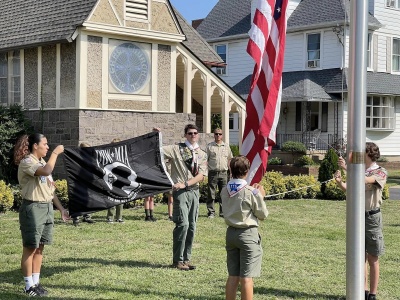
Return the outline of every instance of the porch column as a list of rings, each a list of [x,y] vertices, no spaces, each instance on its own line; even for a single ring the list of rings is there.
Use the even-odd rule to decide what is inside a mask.
[[[229,96],[227,92],[224,92],[224,94],[222,98],[223,100],[221,112],[222,120],[222,130],[224,134],[223,135],[223,141],[227,144],[229,145],[230,140],[229,127],[229,113],[230,109]]]
[[[184,87],[183,108],[183,113],[191,113],[192,111],[192,97],[191,99],[192,91],[192,86],[191,82],[193,77],[192,76],[192,62],[188,59],[190,58],[184,58],[183,61],[185,65],[184,76]]]
[[[211,99],[212,93],[211,82],[210,77],[204,74],[201,75],[204,83],[203,88],[203,132],[206,133],[211,133]]]
[[[238,108],[239,116],[239,133],[238,131],[239,137],[239,150],[241,150],[242,146],[242,140],[245,124],[246,114],[246,110],[243,108]]]

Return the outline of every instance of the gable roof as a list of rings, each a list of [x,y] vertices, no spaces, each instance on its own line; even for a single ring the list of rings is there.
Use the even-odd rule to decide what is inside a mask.
[[[70,41],[77,27],[81,25],[88,16],[98,0],[0,0],[0,7],[1,14],[0,23],[0,50],[5,50],[14,48],[22,48],[28,46],[37,46],[45,44]]]
[[[197,30],[203,38],[208,39],[223,37],[246,33],[250,30],[251,18],[250,11],[251,13],[251,0],[219,0],[212,10],[197,28]]]
[[[209,14],[197,28],[198,32],[207,40],[227,37],[242,34],[247,34],[251,27],[251,0],[219,0]],[[325,26],[332,26],[332,24],[343,24],[345,17],[345,11],[347,11],[346,20],[348,20],[350,11],[349,4],[344,7],[343,0],[302,0],[293,12],[289,18],[287,27],[288,31],[305,30],[313,28],[322,28]],[[369,13],[368,20],[368,24],[370,28],[378,28],[382,26],[380,22],[373,16]]]
[[[220,57],[214,50],[200,35],[183,17],[177,10],[173,7],[174,12],[176,16],[180,26],[183,32],[186,37],[186,41],[183,41],[183,45],[190,50],[202,61],[207,65],[224,64],[224,61]]]
[[[348,25],[350,10],[350,4],[348,0],[345,6],[343,0],[302,0],[293,12],[289,18],[287,26],[289,31],[290,31],[312,28],[321,27],[325,24],[330,26],[336,23],[343,24],[345,20]],[[368,26],[371,28],[378,28],[382,26],[380,22],[375,17],[368,13]]]

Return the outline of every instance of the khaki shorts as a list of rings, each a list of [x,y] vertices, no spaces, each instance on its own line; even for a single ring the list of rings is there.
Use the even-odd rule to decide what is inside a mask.
[[[20,208],[19,213],[19,217],[20,227],[22,238],[23,246],[27,248],[38,248],[40,244],[47,245],[51,244],[53,239],[54,215],[53,206],[53,202],[43,203],[35,202],[24,200]]]
[[[261,272],[261,268],[263,249],[262,251],[261,240],[257,227],[249,228],[240,228],[228,227],[226,234],[226,240],[227,262],[228,274],[231,276],[239,276],[243,278],[248,278],[259,277]]]
[[[366,216],[365,221],[365,248],[367,253],[374,256],[379,256],[384,254],[385,249],[382,228],[383,228],[382,221],[382,213],[380,212],[373,215]]]

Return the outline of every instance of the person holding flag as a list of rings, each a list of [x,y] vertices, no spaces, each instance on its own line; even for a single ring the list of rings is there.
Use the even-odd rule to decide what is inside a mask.
[[[23,135],[17,142],[14,149],[14,161],[18,168],[18,180],[21,187],[21,193],[23,200],[19,212],[19,221],[22,238],[23,250],[21,261],[21,266],[25,284],[24,291],[26,295],[36,297],[46,296],[49,292],[40,285],[39,281],[43,257],[44,245],[48,245],[52,243],[53,238],[54,216],[53,205],[61,212],[61,216],[64,222],[69,219],[69,215],[60,202],[55,193],[55,186],[51,174],[55,166],[57,158],[65,150],[62,145],[57,146],[52,152],[47,163],[43,159],[47,154],[49,147],[45,136],[39,133],[35,133],[29,136]]]
[[[258,232],[259,221],[264,219],[269,215],[264,200],[265,192],[263,187],[257,183],[252,186],[248,185],[245,179],[250,168],[250,161],[244,156],[238,156],[231,159],[230,163],[230,167],[232,178],[221,192],[222,203],[225,222],[228,227],[226,233],[226,244],[228,276],[226,284],[226,300],[235,300],[238,286],[240,281],[241,287],[241,300],[249,300],[253,299],[253,277],[259,277],[261,272],[262,254],[261,238]]]
[[[380,156],[380,152],[379,147],[374,143],[366,142],[365,165],[366,167],[365,176],[365,259],[366,263],[365,268],[365,300],[376,300],[376,296],[379,278],[379,256],[384,255],[383,222],[380,207],[382,203],[382,192],[387,180],[387,171],[376,163]],[[346,191],[347,185],[342,180],[341,170],[337,170],[334,175],[335,180],[340,189]],[[343,170],[347,169],[346,161],[341,156],[337,163]],[[368,264],[370,269],[369,284],[369,291],[368,288]]]
[[[184,127],[185,142],[162,147],[165,159],[168,159],[171,165],[171,176],[173,183],[173,221],[175,225],[173,232],[173,266],[179,270],[187,271],[197,269],[191,262],[192,247],[194,239],[199,208],[199,183],[207,173],[207,154],[198,146],[198,127],[193,124],[189,124]],[[153,131],[160,131],[160,128],[154,128]]]

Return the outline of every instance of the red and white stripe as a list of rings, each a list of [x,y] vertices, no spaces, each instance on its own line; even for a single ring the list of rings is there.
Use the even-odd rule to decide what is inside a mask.
[[[281,8],[281,17],[276,20],[274,18],[274,13],[276,2],[281,2],[278,0],[257,0],[256,10],[254,16],[252,27],[249,33],[250,37],[247,48],[247,51],[254,60],[255,64],[250,90],[246,105],[247,116],[246,116],[242,147],[242,154],[248,157],[251,163],[250,171],[247,178],[247,182],[251,184],[261,181],[267,166],[268,156],[271,152],[272,145],[275,145],[276,133],[276,129],[279,119],[281,101],[282,85],[282,73],[283,67],[286,32],[286,11],[289,0],[283,0]]]

